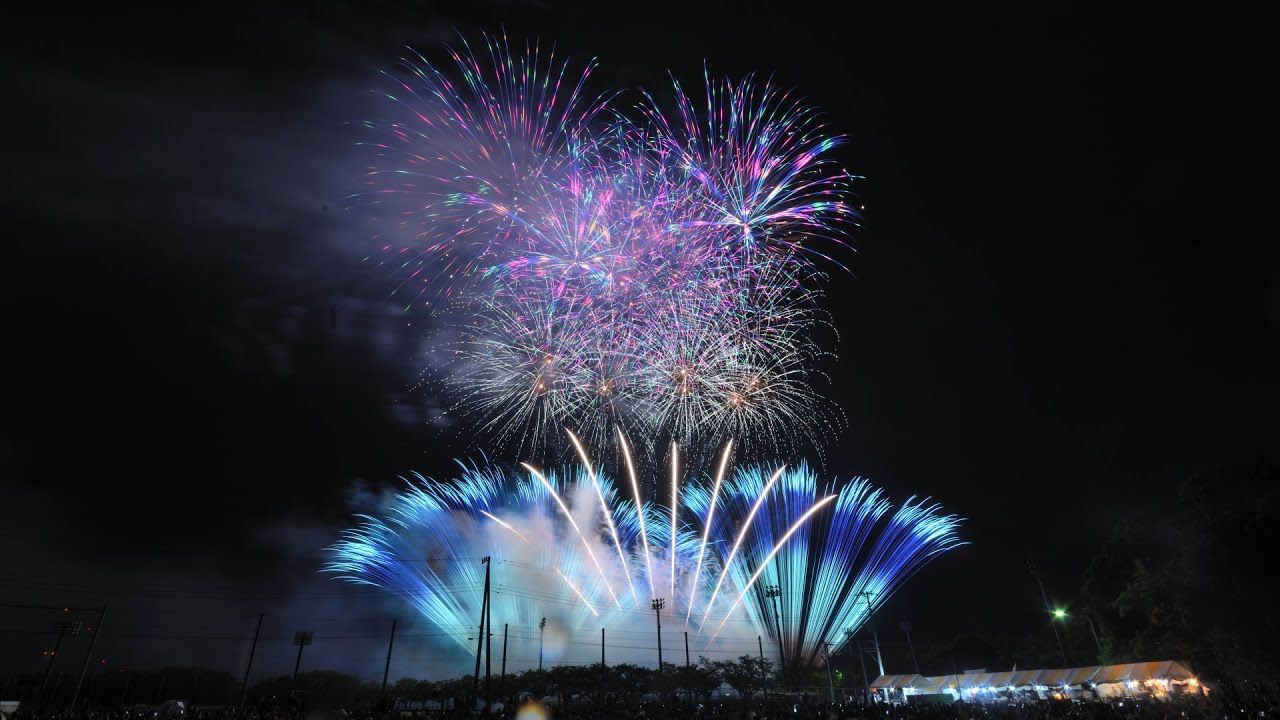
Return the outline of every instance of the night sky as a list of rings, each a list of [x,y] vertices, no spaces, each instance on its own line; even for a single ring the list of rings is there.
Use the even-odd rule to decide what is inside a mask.
[[[919,644],[944,643],[957,635],[1024,636],[1044,627],[1038,591],[1024,564],[1029,549],[1043,567],[1050,593],[1069,602],[1089,558],[1122,518],[1160,518],[1185,477],[1227,463],[1275,459],[1280,401],[1280,273],[1274,225],[1276,149],[1274,3],[1234,16],[1220,4],[1136,11],[1054,2],[1011,12],[778,3],[766,13],[638,4],[605,11],[550,2],[446,5],[329,2],[295,12],[218,4],[142,13],[110,7],[85,16],[60,6],[8,23],[0,53],[4,134],[0,454],[0,603],[111,607],[101,654],[114,666],[202,665],[239,672],[256,613],[268,613],[262,674],[289,670],[294,629],[356,636],[311,647],[308,664],[375,675],[385,626],[404,606],[317,576],[323,546],[407,470],[447,476],[451,458],[473,452],[463,429],[430,423],[444,401],[418,389],[425,317],[403,313],[385,272],[362,262],[369,234],[342,202],[364,162],[351,125],[375,111],[376,68],[390,68],[407,44],[432,55],[443,42],[504,26],[511,38],[538,37],[578,60],[600,59],[595,88],[665,88],[667,70],[694,82],[705,60],[716,74],[769,73],[825,110],[828,125],[851,138],[837,156],[855,174],[867,218],[826,302],[841,336],[828,393],[846,413],[849,427],[829,450],[828,469],[837,476],[868,475],[895,497],[927,493],[966,518],[966,546],[925,569],[881,612],[886,628],[911,618]],[[36,671],[56,613],[0,608],[0,671]],[[455,670],[409,638],[400,672],[432,677]]]

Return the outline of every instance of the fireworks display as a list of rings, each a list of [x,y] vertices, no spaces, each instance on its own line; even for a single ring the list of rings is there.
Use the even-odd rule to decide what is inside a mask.
[[[329,550],[328,574],[395,592],[466,650],[482,605],[482,557],[492,558],[491,616],[526,630],[548,616],[557,632],[651,627],[651,600],[665,599],[667,618],[705,652],[739,655],[763,635],[789,664],[812,665],[827,642],[838,648],[908,576],[958,543],[959,519],[913,497],[896,507],[865,480],[823,481],[806,464],[758,463],[763,451],[821,450],[835,418],[833,407],[812,389],[821,350],[814,331],[829,324],[817,304],[825,272],[859,214],[845,199],[852,178],[827,156],[842,140],[826,133],[816,111],[768,82],[705,79],[704,99],[696,104],[677,82],[668,105],[644,91],[630,102],[586,92],[591,65],[579,72],[538,46],[514,53],[506,39],[489,38],[480,53],[463,43],[444,71],[418,55],[388,77],[390,120],[366,123],[376,161],[352,205],[371,212],[380,247],[370,258],[395,268],[406,308],[431,312],[441,333],[432,344],[445,357],[431,366],[473,428],[496,445],[541,458],[554,442],[577,463],[554,468],[463,463],[458,478],[439,482],[415,474],[377,516],[368,515]],[[721,449],[708,444],[723,436],[737,439]],[[592,457],[613,459],[608,473]]]
[[[837,648],[900,584],[935,556],[960,544],[956,534],[960,519],[914,497],[896,507],[864,479],[825,483],[806,465],[731,467],[732,446],[724,448],[715,466],[697,474],[683,466],[676,448],[655,475],[638,476],[629,444],[618,435],[620,483],[593,464],[583,450],[576,466],[550,472],[525,463],[520,469],[466,465],[457,479],[437,482],[415,474],[381,517],[367,517],[332,547],[326,571],[341,578],[394,591],[466,650],[480,610],[484,555],[493,559],[493,617],[520,627],[534,627],[541,617],[552,616],[561,631],[652,627],[651,598],[667,599],[665,624],[688,631],[698,652],[731,652],[760,635],[774,643],[789,663],[813,664],[824,641]],[[780,609],[774,614],[767,586],[780,588]]]
[[[816,111],[769,83],[705,79],[705,101],[697,105],[677,82],[669,108],[645,92],[625,106],[616,96],[587,94],[591,65],[579,71],[538,46],[514,53],[506,40],[489,38],[484,50],[451,49],[451,68],[440,69],[420,57],[405,61],[401,73],[387,73],[389,120],[365,123],[376,160],[352,206],[369,212],[377,230],[379,251],[370,257],[395,268],[406,307],[429,308],[444,328],[430,372],[450,390],[458,411],[495,444],[537,451],[565,425],[582,429],[585,443],[599,449],[616,422],[647,444],[650,438],[672,437],[689,446],[705,437],[737,436],[745,446],[773,450],[804,444],[818,449],[837,413],[811,388],[821,352],[812,331],[826,320],[815,303],[827,261],[858,214],[845,198],[851,177],[826,156],[841,140],[826,133]]]

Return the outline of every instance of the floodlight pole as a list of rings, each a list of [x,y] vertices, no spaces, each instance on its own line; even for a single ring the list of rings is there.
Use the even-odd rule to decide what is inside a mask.
[[[313,643],[313,633],[309,631],[296,631],[294,638],[293,643],[299,647],[292,678],[292,680],[296,685],[296,680],[299,673],[301,658],[305,647]]]
[[[908,621],[905,620],[900,623],[900,628],[906,636],[908,645],[910,650],[913,662],[913,666],[916,674],[920,674],[920,669],[911,636],[912,624]]]
[[[1083,614],[1083,616],[1087,623],[1093,637],[1097,650],[1097,654],[1099,665],[1104,663],[1103,655],[1104,655],[1100,639],[1095,626],[1089,614],[1087,612]]]
[[[826,671],[829,687],[829,702],[834,705],[835,701],[834,685],[831,668],[831,664],[832,660],[830,650],[830,641],[824,641],[825,661]]]
[[[103,623],[107,609],[107,605],[105,603],[99,611],[98,619],[94,626],[92,635],[82,665],[75,689],[71,700],[70,709],[74,711],[92,655],[94,651],[101,627]]]
[[[539,628],[540,633],[539,638],[538,670],[541,671],[543,668],[543,640],[545,628],[547,620],[544,616],[540,621]]]
[[[261,631],[264,617],[264,613],[260,613],[251,647],[249,656],[244,675],[242,681],[242,685],[238,707],[243,709],[247,691],[247,686]]]
[[[779,605],[779,598],[781,594],[780,586],[776,585],[771,585],[766,587],[765,591],[766,597],[772,599],[775,619],[775,625],[777,629],[779,654],[780,658],[780,668],[786,666],[786,659],[784,647],[783,633],[780,620]]]
[[[491,667],[492,663],[492,622],[491,617],[492,605],[488,597],[488,574],[491,563],[486,563],[486,592],[485,617],[485,709],[488,714],[492,701]]]
[[[1070,665],[1060,633],[1054,621],[1053,609],[1047,597],[1047,593],[1044,586],[1042,575],[1034,561],[1028,548],[1027,555],[1028,559],[1027,564],[1030,573],[1037,581],[1042,597],[1050,626],[1060,651],[1064,668]]]
[[[660,612],[665,606],[665,598],[653,598],[651,602],[651,606],[655,613],[657,636],[657,644],[659,665],[658,668],[659,686],[665,689],[664,662],[663,664]]]
[[[379,698],[379,705],[385,704],[387,686],[389,677],[389,670],[392,658],[392,654],[394,643],[398,619],[393,619],[388,646],[388,648]]]
[[[763,654],[762,636],[758,635],[758,648],[761,671],[762,692],[764,700],[768,700],[767,678],[765,670],[765,662]]]
[[[38,700],[43,701],[44,697],[44,693],[56,658],[59,652],[64,638],[68,633],[73,634],[78,634],[82,623],[70,621],[64,621],[54,624],[53,629],[57,634],[57,639],[48,661],[38,695]]]
[[[651,602],[651,606],[655,613],[657,637],[657,645],[659,665],[658,669],[660,676],[663,669],[663,661],[662,646],[661,629],[660,612],[665,606],[665,598],[653,598]]]

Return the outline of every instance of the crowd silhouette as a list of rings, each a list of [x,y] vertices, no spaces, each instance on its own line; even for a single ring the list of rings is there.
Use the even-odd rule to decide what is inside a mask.
[[[848,702],[834,703],[778,698],[708,702],[689,701],[669,702],[646,700],[636,703],[586,700],[563,705],[548,699],[545,704],[534,700],[491,705],[488,710],[461,702],[439,703],[439,707],[413,709],[362,707],[358,708],[310,707],[296,699],[268,700],[253,707],[239,708],[234,706],[185,708],[175,704],[76,710],[19,707],[4,720],[458,720],[471,717],[499,720],[1032,720],[1264,720],[1280,711],[1280,698],[1274,686],[1255,686],[1246,689],[1232,688],[1205,696],[1076,701],[971,702],[902,704]]]

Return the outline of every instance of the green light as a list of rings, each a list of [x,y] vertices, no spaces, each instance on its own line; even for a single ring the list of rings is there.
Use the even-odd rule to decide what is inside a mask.
[[[1065,609],[1059,608],[1055,608],[1052,613],[1054,618],[1060,620],[1065,618],[1067,614]]]

